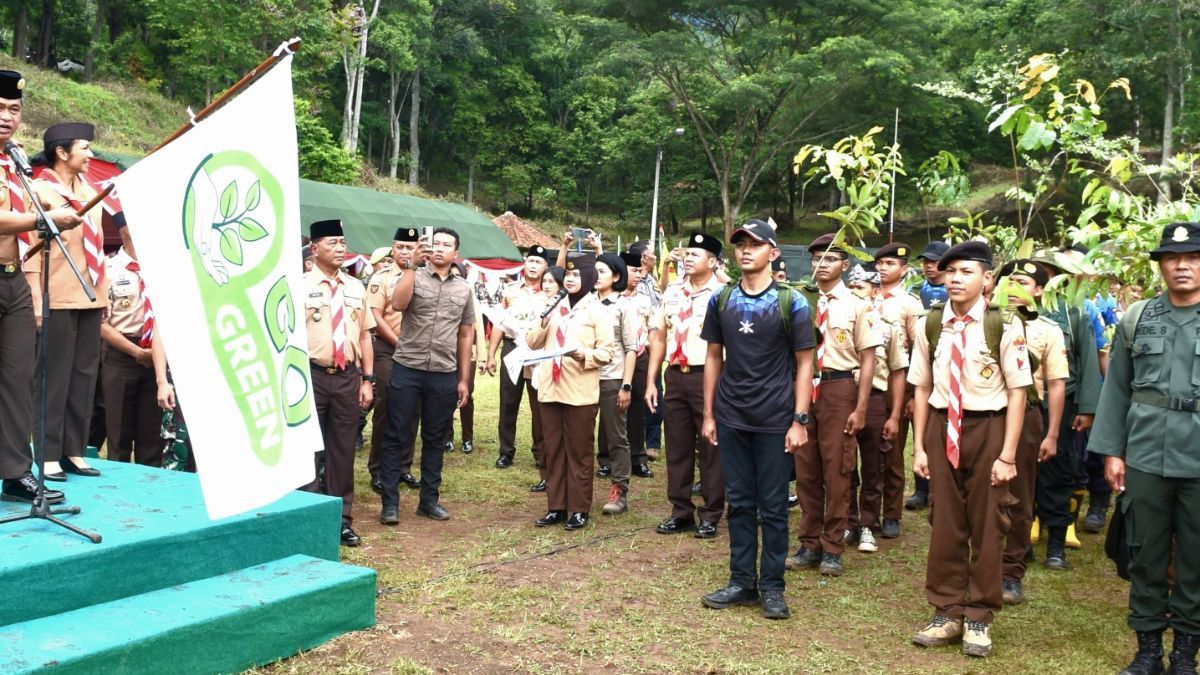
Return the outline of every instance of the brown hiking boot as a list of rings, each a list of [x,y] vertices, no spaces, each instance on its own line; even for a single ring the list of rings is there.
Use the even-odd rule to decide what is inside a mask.
[[[939,614],[933,617],[927,626],[917,633],[912,639],[915,644],[927,647],[940,647],[960,641],[963,635],[963,621]]]
[[[609,515],[615,515],[623,513],[627,510],[627,501],[624,489],[618,484],[612,484],[607,502],[602,508],[602,512]]]

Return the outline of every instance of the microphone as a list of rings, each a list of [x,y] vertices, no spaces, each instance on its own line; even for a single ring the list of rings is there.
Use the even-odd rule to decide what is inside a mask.
[[[10,140],[4,143],[4,151],[11,159],[16,169],[28,177],[32,177],[33,172],[28,160],[24,155],[20,148],[15,141]]]
[[[543,312],[539,318],[544,319],[548,316],[568,293],[566,289],[562,288],[558,292],[552,301]]]

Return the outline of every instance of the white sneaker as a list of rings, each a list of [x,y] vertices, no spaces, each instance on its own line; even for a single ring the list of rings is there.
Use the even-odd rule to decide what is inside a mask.
[[[870,528],[864,527],[861,529],[860,542],[857,549],[861,552],[873,553],[878,551],[877,543],[874,535]]]

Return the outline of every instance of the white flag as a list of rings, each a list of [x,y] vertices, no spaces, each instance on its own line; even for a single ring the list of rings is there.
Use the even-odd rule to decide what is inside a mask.
[[[163,340],[195,453],[208,515],[215,519],[260,507],[314,480],[314,453],[323,447],[312,398],[303,305],[297,156],[290,54],[244,92],[185,134],[132,167],[117,179],[125,213],[156,317],[156,336]]]

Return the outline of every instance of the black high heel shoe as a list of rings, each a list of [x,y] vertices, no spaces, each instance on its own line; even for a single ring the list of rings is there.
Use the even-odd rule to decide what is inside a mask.
[[[97,477],[101,475],[100,471],[92,467],[80,467],[74,464],[70,457],[64,456],[60,462],[60,466],[64,472],[89,477]]]

